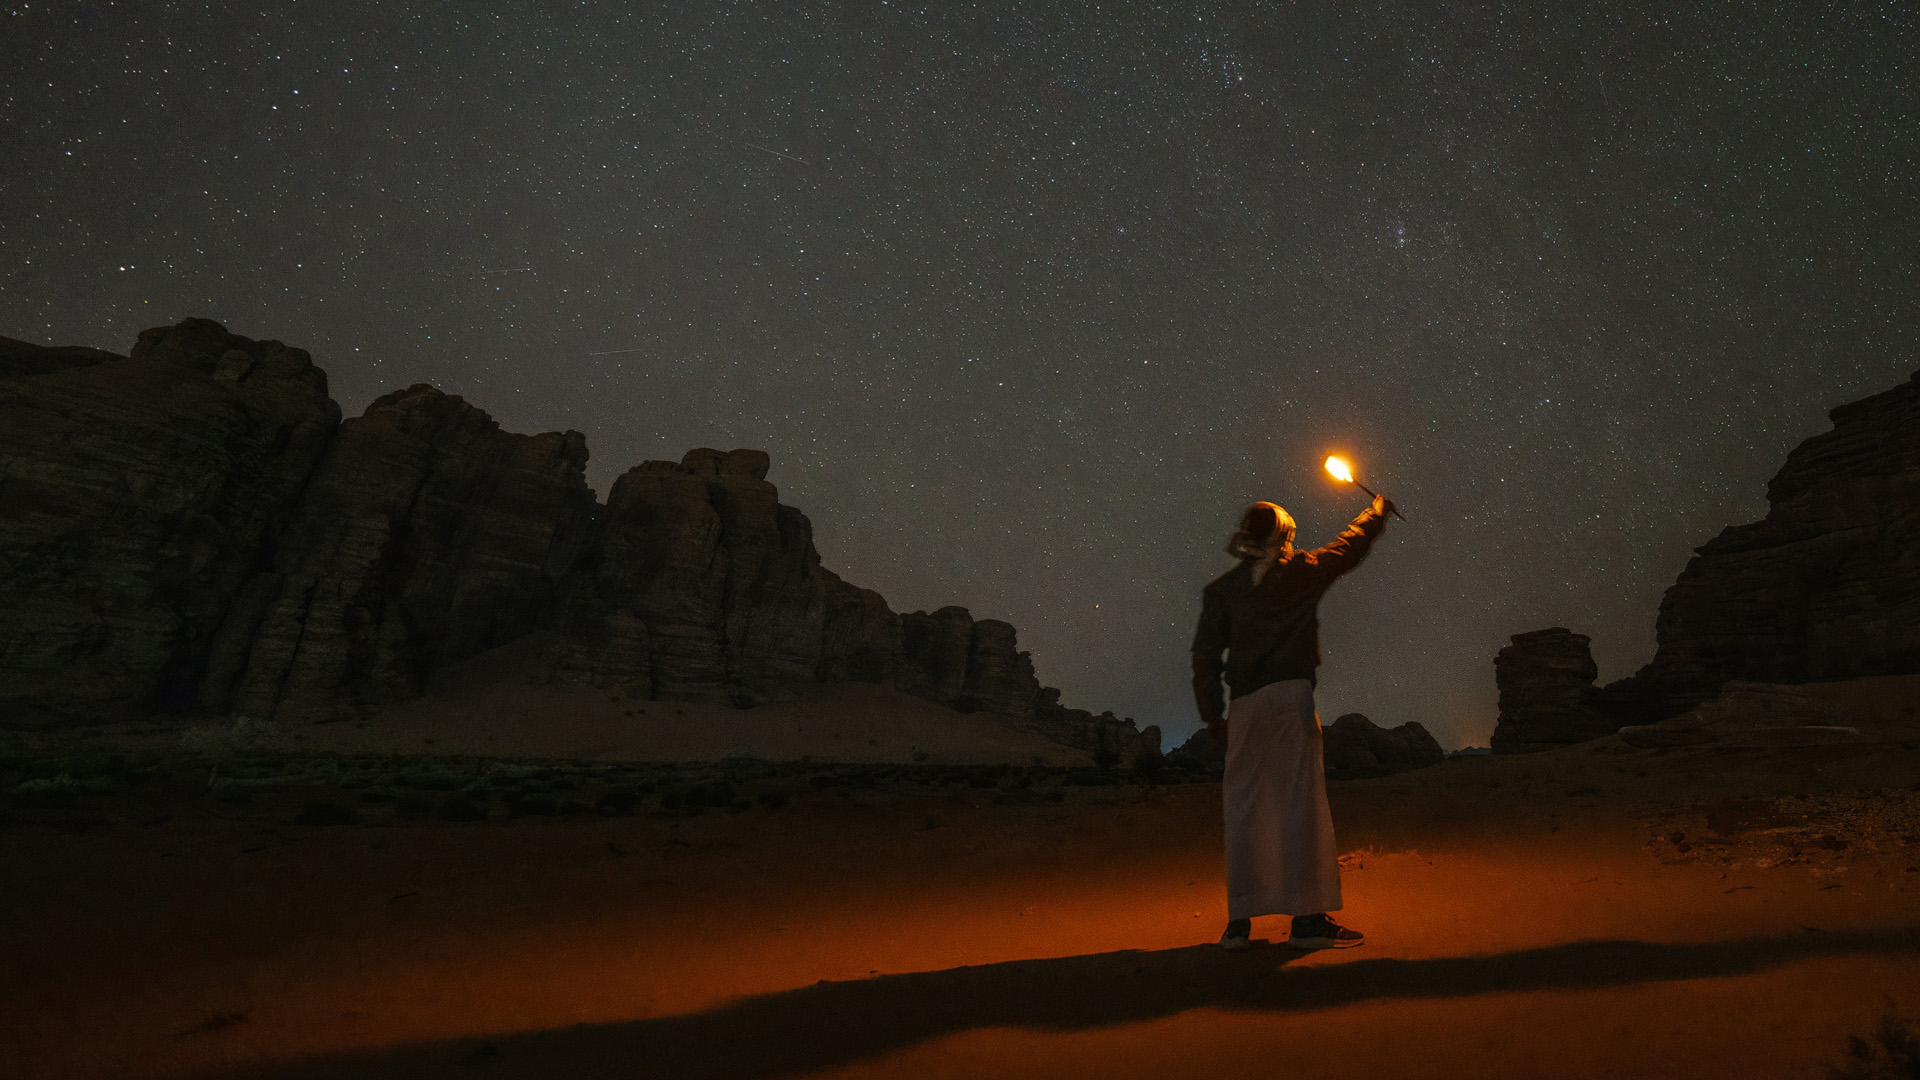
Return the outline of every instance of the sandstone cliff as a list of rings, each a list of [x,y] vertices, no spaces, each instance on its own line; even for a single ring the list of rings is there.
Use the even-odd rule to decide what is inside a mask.
[[[6,341],[0,380],[0,712],[15,723],[99,720],[191,702],[213,639],[235,594],[261,560],[263,544],[298,497],[332,438],[341,416],[321,372],[303,350],[236,337],[208,320],[143,332],[129,357]]]
[[[384,397],[344,424],[308,354],[273,342],[252,342],[203,319],[143,333],[131,357],[0,340],[0,641],[0,706],[6,721],[84,722],[166,708],[309,722],[355,717],[419,694],[436,670],[538,632],[547,676],[642,698],[761,703],[799,682],[879,683],[1127,763],[1158,747],[1158,730],[1058,706],[1058,692],[1042,690],[1011,626],[952,607],[897,616],[877,593],[848,584],[822,566],[806,515],[779,502],[763,451],[694,449],[680,462],[647,462],[621,476],[602,507],[584,483],[587,449],[579,432],[514,435],[462,399],[419,385]]]
[[[1920,379],[1920,373],[1904,385],[1830,411],[1834,429],[1800,444],[1768,486],[1769,512],[1760,522],[1728,528],[1700,549],[1663,599],[1657,623],[1658,648],[1654,659],[1636,675],[1606,688],[1624,723],[1646,723],[1677,715],[1712,697],[1728,681],[1798,683],[1920,672]]]
[[[430,387],[419,385],[380,398],[360,417],[345,421],[292,512],[227,612],[198,690],[198,703],[207,710],[283,720],[325,720],[355,716],[418,694],[432,671],[535,631],[560,581],[586,549],[596,506],[583,474],[588,452],[579,433],[505,434],[485,412]]]

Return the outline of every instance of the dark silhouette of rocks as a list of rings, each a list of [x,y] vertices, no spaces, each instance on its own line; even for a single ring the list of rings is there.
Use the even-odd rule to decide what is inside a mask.
[[[1205,768],[1215,772],[1223,772],[1225,764],[1225,746],[1211,734],[1207,728],[1203,727],[1194,732],[1186,741],[1166,755],[1168,762]]]
[[[1587,638],[1560,627],[1516,636],[1496,660],[1501,715],[1492,742],[1495,753],[1525,752],[1587,740],[1618,731],[1635,744],[1683,745],[1711,727],[1717,740],[1740,725],[1729,718],[1750,705],[1750,724],[1779,726],[1769,714],[1775,698],[1744,693],[1717,700],[1723,688],[1737,684],[1793,685],[1920,672],[1920,373],[1903,385],[1829,411],[1834,429],[1800,443],[1768,486],[1769,511],[1762,521],[1728,528],[1701,548],[1663,598],[1656,626],[1658,646],[1653,660],[1632,676],[1597,689]],[[1692,714],[1711,703],[1711,725]]]
[[[1769,511],[1762,521],[1729,528],[1701,548],[1663,599],[1657,623],[1658,649],[1653,660],[1633,676],[1607,688],[1627,723],[1644,724],[1676,716],[1713,697],[1730,680],[1790,684],[1920,672],[1920,373],[1903,385],[1830,411],[1833,429],[1797,446],[1768,487]]]
[[[1611,733],[1621,725],[1618,718],[1601,707],[1599,690],[1594,685],[1598,670],[1590,651],[1590,638],[1561,626],[1512,636],[1510,645],[1500,650],[1495,660],[1500,715],[1491,742],[1492,751],[1499,754],[1531,752],[1585,741]]]
[[[678,462],[647,462],[626,472],[612,486],[597,545],[561,596],[548,658],[557,678],[612,688],[643,698],[726,701],[745,706],[768,700],[782,682],[848,679],[885,682],[898,670],[898,630],[879,595],[856,589],[821,567],[808,520],[798,510],[778,504],[776,488],[764,479],[770,464],[763,451],[697,449]]]
[[[303,350],[236,337],[209,320],[196,320],[143,332],[129,357],[8,342],[0,388],[0,629],[0,707],[14,723],[97,721],[191,703],[232,599],[259,565],[333,437],[341,416],[322,373]]]
[[[1349,712],[1322,729],[1324,768],[1329,779],[1360,779],[1384,776],[1438,764],[1447,756],[1434,737],[1419,722],[1409,722],[1393,728],[1382,728],[1362,714]],[[1203,727],[1166,757],[1172,762],[1222,771],[1225,765],[1225,748]]]
[[[596,507],[583,475],[588,453],[579,433],[507,434],[482,410],[426,385],[417,385],[376,400],[361,417],[345,420],[270,551],[270,561],[235,595],[200,682],[198,702],[203,709],[285,720],[326,720],[356,716],[419,694],[432,671],[536,631],[557,586],[586,548]]]
[[[126,358],[117,354],[83,347],[54,347],[40,346],[0,336],[0,379],[23,375],[38,375],[80,367],[85,367]]]
[[[1042,690],[1012,626],[953,607],[896,616],[878,593],[848,584],[822,566],[806,515],[779,502],[764,451],[695,449],[678,462],[647,462],[619,477],[602,507],[585,484],[586,445],[580,433],[507,434],[484,411],[425,385],[388,395],[345,423],[305,351],[239,337],[204,319],[144,332],[131,356],[0,341],[0,631],[0,706],[13,721],[90,722],[165,708],[309,722],[356,717],[421,693],[436,671],[511,641],[539,633],[547,676],[646,698],[759,703],[794,683],[859,681],[887,685],[1128,763],[1159,750],[1157,729],[1058,706],[1058,691]]]
[[[1435,738],[1419,722],[1408,722],[1390,729],[1381,728],[1363,714],[1349,713],[1341,716],[1322,730],[1325,772],[1329,778],[1354,779],[1389,775],[1438,764],[1445,759],[1445,753]]]
[[[1135,765],[1144,754],[1160,754],[1161,735],[1157,725],[1137,730],[1133,718],[1120,719],[1110,711],[1096,715],[1084,710],[1063,707],[1059,703],[1060,691],[1055,688],[1039,688],[1029,723],[1024,726],[1058,742],[1089,751],[1097,762],[1108,765]]]

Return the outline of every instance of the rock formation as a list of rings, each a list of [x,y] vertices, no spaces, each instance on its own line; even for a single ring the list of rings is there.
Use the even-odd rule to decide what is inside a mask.
[[[848,584],[822,566],[806,515],[779,502],[763,451],[696,449],[679,462],[647,462],[619,477],[602,507],[585,484],[586,446],[580,433],[507,434],[481,409],[424,385],[387,395],[345,424],[306,352],[238,337],[206,319],[143,333],[131,356],[0,342],[0,709],[9,721],[86,722],[162,708],[306,721],[356,717],[420,693],[437,669],[538,632],[549,676],[640,697],[756,704],[801,681],[882,683],[1127,763],[1159,750],[1157,729],[1058,706],[1058,691],[1042,689],[1011,625],[954,607],[896,616],[879,594]]]
[[[345,421],[285,524],[230,607],[197,690],[203,709],[281,720],[325,720],[359,715],[420,693],[430,672],[536,631],[557,586],[586,548],[596,506],[583,474],[588,452],[579,433],[507,434],[482,410],[428,386],[418,385],[375,400],[363,416]]]
[[[1168,752],[1166,756],[1170,763],[1207,769],[1216,773],[1223,772],[1225,763],[1225,748],[1205,727],[1201,727],[1179,746]]]
[[[0,356],[0,595],[0,710],[12,723],[97,721],[191,701],[211,645],[232,598],[261,561],[263,546],[302,490],[339,425],[340,411],[328,395],[326,378],[303,350],[236,337],[207,319],[142,332],[129,358],[80,349],[46,349],[8,340]]]
[[[1323,730],[1324,767],[1328,778],[1355,779],[1390,775],[1440,763],[1447,756],[1436,740],[1419,722],[1410,722],[1385,730],[1360,713],[1349,713],[1341,716]]]
[[[1658,648],[1654,659],[1635,676],[1607,688],[1622,703],[1627,722],[1645,723],[1675,716],[1712,697],[1728,681],[1797,683],[1920,672],[1920,373],[1903,385],[1830,411],[1834,429],[1800,444],[1768,486],[1768,515],[1759,522],[1729,528],[1701,548],[1663,599],[1657,623]]]
[[[1419,722],[1408,722],[1390,729],[1382,728],[1360,713],[1348,713],[1322,729],[1324,768],[1328,779],[1359,779],[1390,775],[1439,763],[1447,756],[1434,737]],[[1225,748],[1203,727],[1167,756],[1170,761],[1221,771],[1225,763]]]
[[[1600,691],[1593,685],[1599,671],[1590,653],[1590,638],[1561,627],[1514,635],[1510,645],[1500,650],[1495,660],[1500,715],[1490,743],[1495,754],[1530,752],[1581,742],[1613,732],[1621,722],[1600,707]]]

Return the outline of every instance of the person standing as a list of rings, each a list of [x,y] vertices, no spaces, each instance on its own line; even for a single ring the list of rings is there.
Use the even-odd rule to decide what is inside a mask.
[[[1279,505],[1260,501],[1247,508],[1226,548],[1239,564],[1204,586],[1200,620],[1192,646],[1195,697],[1202,721],[1227,750],[1223,792],[1229,921],[1219,943],[1230,951],[1248,948],[1253,916],[1293,915],[1289,944],[1300,949],[1340,948],[1361,945],[1365,935],[1337,923],[1327,914],[1342,907],[1335,841],[1325,787],[1322,740],[1313,695],[1320,659],[1317,605],[1334,581],[1357,566],[1382,532],[1392,503],[1379,497],[1330,544],[1309,552],[1294,551],[1295,520]],[[1222,676],[1232,696],[1223,694]]]

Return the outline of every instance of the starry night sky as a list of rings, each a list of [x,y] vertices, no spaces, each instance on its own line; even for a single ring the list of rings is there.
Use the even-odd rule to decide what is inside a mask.
[[[139,329],[198,315],[311,349],[350,416],[383,392],[424,380],[469,398],[513,431],[583,430],[599,493],[628,465],[703,445],[768,449],[783,499],[810,514],[825,564],[905,610],[956,603],[1012,622],[1065,703],[1162,724],[1171,747],[1194,727],[1186,653],[1201,584],[1230,564],[1220,547],[1244,503],[1268,497],[1293,510],[1306,543],[1326,541],[1365,500],[1319,472],[1325,453],[1342,449],[1408,516],[1323,604],[1322,714],[1424,721],[1448,747],[1485,742],[1495,718],[1492,656],[1510,634],[1558,624],[1592,635],[1605,680],[1650,658],[1657,601],[1698,543],[1764,512],[1764,482],[1833,405],[1888,387],[1920,367],[1918,20],[1903,3],[1614,5],[1586,14],[1565,3],[727,4],[308,2],[304,4],[9,3],[0,26],[0,335],[126,351]]]

